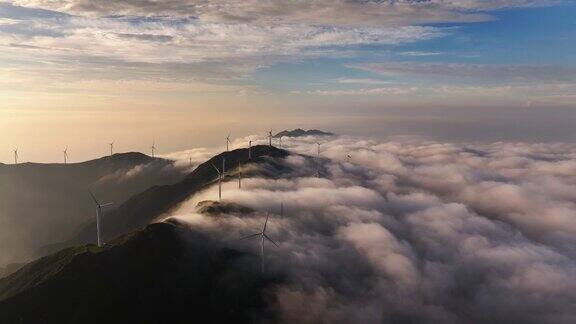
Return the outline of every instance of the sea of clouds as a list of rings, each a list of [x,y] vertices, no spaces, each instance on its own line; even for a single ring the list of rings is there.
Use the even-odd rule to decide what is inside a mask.
[[[293,170],[275,179],[245,178],[241,190],[233,179],[224,185],[223,199],[253,208],[255,213],[222,215],[215,217],[198,214],[195,207],[199,201],[217,199],[216,185],[190,198],[172,216],[239,249],[259,253],[259,239],[236,241],[241,236],[259,232],[269,211],[267,234],[279,244],[278,248],[266,242],[266,272],[284,274],[289,280],[270,291],[270,308],[283,323],[383,323],[572,323],[576,322],[576,186],[576,145],[515,143],[471,144],[442,143],[411,138],[402,138],[385,142],[364,138],[336,136],[283,139],[284,147],[294,153],[283,162]],[[198,160],[211,152],[204,149],[171,155],[175,158],[188,159],[198,152]],[[248,139],[238,139],[234,147],[244,147]],[[321,143],[320,159],[316,158],[317,143]],[[280,203],[285,207],[280,216]]]

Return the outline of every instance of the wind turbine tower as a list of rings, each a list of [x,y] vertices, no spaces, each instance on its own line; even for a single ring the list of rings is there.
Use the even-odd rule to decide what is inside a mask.
[[[260,236],[261,238],[261,271],[264,272],[264,255],[265,257],[264,250],[265,240],[269,240],[272,243],[277,247],[279,247],[279,245],[266,235],[265,231],[266,231],[267,224],[269,217],[269,213],[267,213],[265,223],[261,232],[240,238],[240,240],[248,239],[253,237]]]
[[[251,154],[252,141],[250,139],[249,141],[248,156],[248,158],[250,161],[252,157]]]
[[[241,189],[242,173],[242,165],[240,160],[238,163],[238,185],[239,189]]]
[[[114,142],[110,142],[112,143],[109,143],[110,149],[110,156],[114,155],[113,154],[114,146]]]
[[[67,147],[66,147],[63,152],[64,160],[64,164],[67,164],[68,153],[67,152]]]
[[[156,149],[155,145],[155,141],[153,141],[151,148],[151,153],[152,157],[155,157],[155,151]]]
[[[100,204],[98,201],[95,197],[93,193],[89,190],[89,192],[97,207],[96,210],[96,219],[97,235],[97,239],[98,247],[102,247],[102,243],[100,231],[100,218],[102,214],[102,208],[105,207],[112,205],[114,203],[110,203]]]
[[[218,192],[219,200],[221,200],[222,192],[221,184],[222,180],[222,174],[218,168],[213,164],[211,162],[211,164],[216,171],[217,171],[218,177]]]
[[[269,146],[272,147],[272,130],[270,130],[268,136],[269,134]]]
[[[18,152],[18,148],[17,148],[15,149],[14,150],[14,160],[15,162],[13,163],[18,164],[18,156],[19,158]]]

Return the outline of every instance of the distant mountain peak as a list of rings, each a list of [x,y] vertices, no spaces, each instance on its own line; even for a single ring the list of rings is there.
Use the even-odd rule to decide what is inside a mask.
[[[276,138],[283,137],[292,137],[313,136],[328,136],[335,135],[332,133],[323,131],[315,129],[306,130],[299,128],[292,130],[285,130],[280,132],[273,136]]]

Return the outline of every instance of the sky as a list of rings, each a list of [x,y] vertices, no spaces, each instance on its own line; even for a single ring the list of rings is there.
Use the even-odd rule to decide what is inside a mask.
[[[491,142],[502,141],[575,142],[576,62],[576,1],[563,0],[257,0],[114,0],[0,0],[0,163],[12,163],[14,148],[18,148],[20,161],[61,162],[65,146],[72,162],[105,155],[112,140],[117,151],[149,151],[153,141],[161,154],[191,147],[221,145],[228,133],[237,136],[298,127],[327,129],[343,134],[380,137],[407,135],[446,141]]]

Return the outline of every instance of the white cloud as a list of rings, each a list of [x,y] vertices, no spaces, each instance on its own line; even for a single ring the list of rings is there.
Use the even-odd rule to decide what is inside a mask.
[[[283,1],[279,0],[178,0],[156,1],[122,0],[13,0],[0,4],[4,17],[0,21],[0,46],[5,64],[3,71],[16,71],[17,79],[34,80],[40,89],[61,87],[61,91],[68,91],[78,81],[108,82],[133,80],[163,84],[159,87],[198,91],[261,94],[263,90],[246,84],[253,72],[284,62],[300,62],[308,59],[358,57],[373,45],[390,47],[442,37],[454,32],[454,28],[422,25],[433,22],[469,22],[490,19],[489,12],[504,8],[548,5],[557,2],[545,0],[428,0],[424,1],[404,0],[312,0]],[[570,83],[576,79],[576,72],[570,68],[542,65],[479,65],[428,63],[375,63],[352,66],[369,72],[388,75],[483,79],[500,82],[533,80]],[[324,96],[354,96],[403,95],[421,92],[439,96],[481,94],[483,89],[464,88],[460,85],[431,88],[422,82],[381,87],[375,85],[389,83],[367,77],[339,79],[342,84],[374,85],[366,88],[305,90],[299,92]],[[522,89],[491,88],[490,93],[520,94],[522,100],[570,102],[573,98],[570,94],[571,89],[546,92],[538,92],[539,96],[524,95]],[[397,54],[407,56],[428,56],[442,54],[434,51],[404,51]],[[11,79],[3,82],[19,92],[23,88]]]
[[[82,68],[82,76],[98,79],[107,78],[168,78],[172,80],[185,79],[230,79],[243,77],[257,69],[281,62],[292,62],[310,58],[347,55],[359,45],[398,45],[442,36],[449,32],[440,28],[413,26],[387,27],[366,27],[299,25],[270,25],[239,23],[207,23],[196,20],[165,17],[148,20],[143,18],[73,17],[16,19],[17,23],[10,21],[11,29],[0,33],[0,44],[10,58],[29,61],[31,66],[40,69],[42,65],[49,66],[53,73],[73,75]]]
[[[305,54],[307,48],[377,44],[394,45],[437,37],[444,34],[440,29],[425,27],[374,28],[323,27],[313,26],[263,26],[243,24],[200,24],[191,19],[184,23],[174,24],[171,20],[135,25],[128,21],[113,19],[103,19],[73,18],[68,25],[57,24],[45,26],[48,30],[59,31],[67,34],[63,37],[50,37],[44,36],[22,37],[20,44],[37,46],[49,49],[53,52],[67,53],[78,51],[94,55],[104,55],[120,58],[127,61],[159,63],[166,62],[197,62],[212,59],[237,58],[273,55],[282,56]],[[314,48],[309,53],[314,54]]]
[[[191,16],[196,17],[203,21],[230,22],[289,23],[364,25],[400,25],[442,22],[460,22],[481,21],[491,18],[484,12],[503,8],[544,5],[556,2],[552,0],[433,0],[424,1],[404,0],[386,0],[382,1],[362,0],[339,1],[325,0],[294,0],[289,2],[278,0],[261,1],[257,0],[172,0],[160,1],[116,0],[15,0],[11,3],[20,5],[61,11],[75,14],[96,15],[121,15],[152,16],[173,15],[186,17]]]

